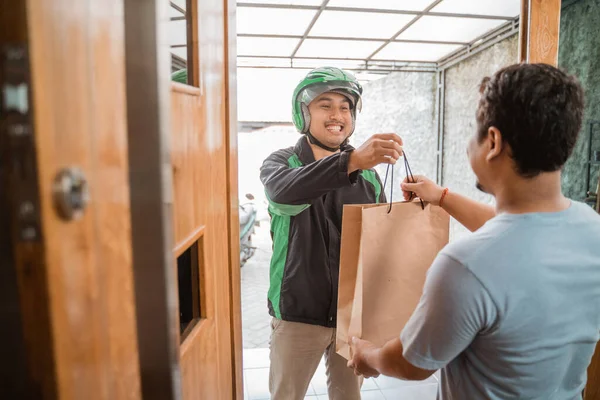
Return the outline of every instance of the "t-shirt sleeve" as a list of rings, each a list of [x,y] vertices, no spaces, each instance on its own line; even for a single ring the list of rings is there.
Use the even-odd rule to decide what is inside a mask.
[[[483,333],[493,326],[497,314],[495,305],[485,288],[469,269],[453,258],[441,253],[436,259],[428,272],[422,296],[416,309],[401,334],[401,338],[405,359],[415,366],[427,370],[437,370],[444,367],[468,347],[479,333]]]

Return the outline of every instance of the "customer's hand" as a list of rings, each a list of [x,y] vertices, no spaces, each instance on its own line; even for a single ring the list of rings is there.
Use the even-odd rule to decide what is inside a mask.
[[[420,175],[414,175],[414,183],[408,183],[410,178],[405,178],[401,186],[405,200],[411,200],[411,193],[422,200],[437,206],[438,205],[443,192],[443,188],[424,176]]]
[[[355,375],[359,376],[361,375],[366,378],[377,377],[381,374],[376,369],[369,365],[367,359],[368,353],[376,352],[378,348],[370,342],[353,337],[350,342],[352,358],[347,364],[348,367],[354,370]]]
[[[390,164],[395,164],[402,154],[402,150],[403,140],[396,134],[391,133],[387,134],[375,134],[362,145],[350,154],[348,166],[348,174],[358,170],[367,170],[379,164],[385,163]]]

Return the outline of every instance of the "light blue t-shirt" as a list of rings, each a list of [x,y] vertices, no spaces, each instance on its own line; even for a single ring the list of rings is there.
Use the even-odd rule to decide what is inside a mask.
[[[465,238],[453,242],[441,251],[429,271],[420,303],[401,335],[405,358],[415,366],[429,370],[442,369],[438,398],[445,400],[510,399],[568,400],[579,399],[586,382],[586,371],[600,336],[600,216],[584,203],[572,202],[568,209],[557,213],[502,214],[487,222],[482,228]]]

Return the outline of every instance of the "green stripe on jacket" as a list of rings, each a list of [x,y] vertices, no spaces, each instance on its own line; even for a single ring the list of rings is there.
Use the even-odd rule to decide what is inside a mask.
[[[381,184],[380,183],[376,176],[375,172],[371,170],[363,170],[361,173],[364,179],[371,183],[374,187],[375,191],[375,197],[376,199],[375,201],[378,205],[380,202],[380,197],[382,190]]]
[[[271,229],[274,245],[270,268],[270,285],[268,293],[268,298],[273,308],[276,318],[281,319],[280,300],[285,267],[287,259],[291,218],[310,207],[310,204],[300,205],[287,205],[274,202],[267,196],[269,203],[269,213],[271,216]],[[290,168],[297,168],[303,165],[295,153],[288,159],[288,164]]]

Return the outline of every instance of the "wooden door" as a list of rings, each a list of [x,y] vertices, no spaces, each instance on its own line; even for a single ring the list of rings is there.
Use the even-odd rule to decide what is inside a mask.
[[[0,164],[3,248],[2,257],[3,288],[10,287],[11,298],[10,313],[2,307],[3,320],[11,322],[0,330],[13,333],[5,347],[17,343],[9,358],[1,357],[2,373],[14,378],[2,382],[0,398],[49,399],[141,399],[132,264],[124,60],[123,0],[103,0],[101,7],[96,0],[0,0],[1,86]]]
[[[187,1],[193,30],[192,86],[170,84],[164,21],[169,19],[166,0],[117,0],[68,2],[64,0],[1,0],[2,46],[1,72],[3,121],[0,139],[0,225],[3,242],[0,267],[3,299],[13,306],[0,309],[0,320],[11,325],[1,333],[14,344],[1,364],[14,370],[1,385],[16,394],[6,398],[93,399],[180,399],[242,399],[240,291],[238,240],[235,92],[235,0]]]
[[[182,311],[182,327],[180,359],[184,399],[242,399],[241,341],[238,204],[237,191],[237,125],[235,115],[235,52],[235,34],[233,22],[235,18],[235,2],[226,0],[188,0],[186,12],[189,26],[188,73],[188,85],[173,83],[171,90],[170,152],[173,181],[174,255],[178,269],[180,307],[185,307],[184,301],[192,301],[187,319]],[[192,287],[182,276],[182,268],[192,256]],[[181,296],[184,290],[188,291],[188,296]]]

